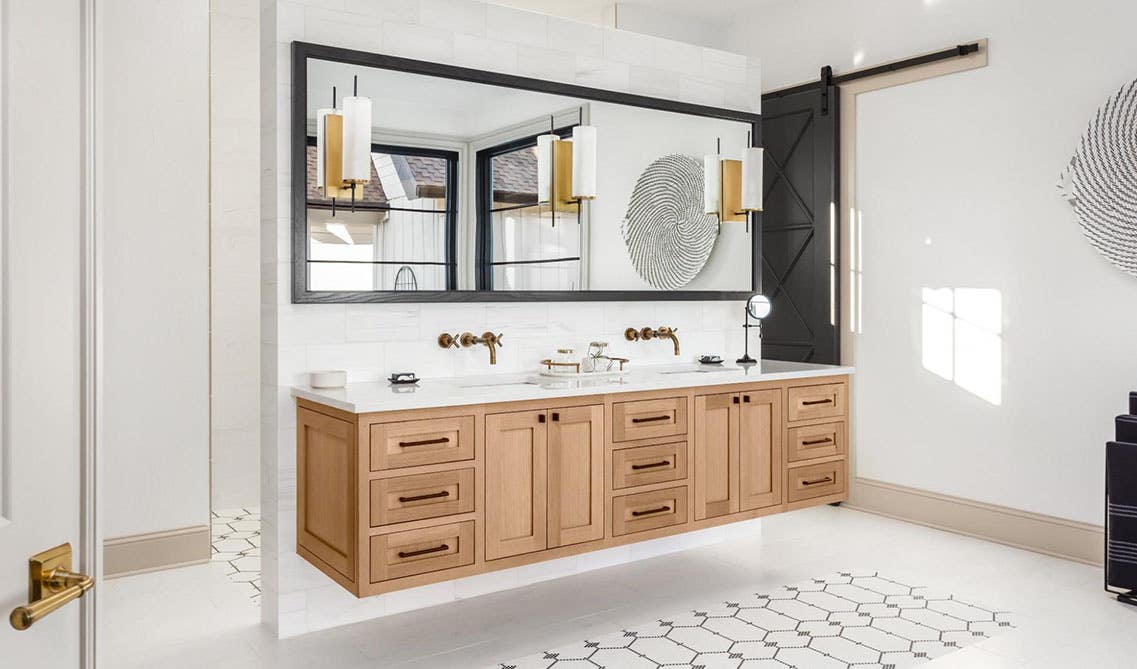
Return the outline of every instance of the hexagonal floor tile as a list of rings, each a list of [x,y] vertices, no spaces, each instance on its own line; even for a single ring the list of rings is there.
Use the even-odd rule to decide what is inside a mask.
[[[668,638],[645,638],[636,640],[627,647],[631,650],[643,655],[659,664],[675,664],[690,663],[696,652]]]
[[[703,627],[724,637],[736,641],[759,641],[765,638],[767,630],[751,624],[740,618],[708,618]]]
[[[717,652],[726,651],[732,644],[731,640],[716,634],[710,630],[699,627],[684,627],[673,629],[666,637],[697,652]]]
[[[874,621],[873,626],[894,635],[911,641],[936,640],[940,639],[940,631],[903,618],[887,618]]]
[[[780,648],[799,647],[803,647],[809,644],[811,637],[806,632],[800,632],[796,631],[786,631],[772,632],[765,638],[764,642],[773,642]]]
[[[845,638],[835,637],[826,638],[816,638],[811,641],[809,647],[849,664],[869,663],[878,661],[880,652]]]
[[[780,650],[774,658],[792,667],[798,667],[812,669],[847,669],[847,664],[809,648],[785,648]]]
[[[589,658],[596,666],[614,669],[658,669],[657,663],[648,660],[627,649],[599,649]],[[589,666],[583,662],[565,663],[566,669],[571,666]]]
[[[764,608],[759,609],[744,609],[739,611],[737,617],[761,628],[772,631],[796,629],[798,621],[774,611]]]

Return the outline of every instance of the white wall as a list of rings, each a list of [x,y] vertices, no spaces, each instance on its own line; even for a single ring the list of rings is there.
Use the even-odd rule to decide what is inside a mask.
[[[1056,193],[1055,182],[1092,114],[1106,98],[1137,75],[1137,5],[1106,0],[1025,2],[867,0],[855,3],[807,1],[775,5],[760,20],[741,26],[729,43],[740,49],[762,43],[768,88],[813,78],[821,65],[831,64],[839,74],[862,62],[867,65],[989,36],[990,60],[986,68],[861,96],[858,106],[857,196],[863,218],[864,281],[862,334],[855,341],[856,472],[860,476],[1090,523],[1101,523],[1103,443],[1112,434],[1112,418],[1123,409],[1127,391],[1137,387],[1137,280],[1115,269],[1084,240],[1070,208]],[[925,288],[991,289],[1002,301],[993,324],[1002,332],[942,353],[956,356],[951,381],[924,368],[924,355],[941,344],[923,345],[925,332],[934,333],[934,323],[923,323],[921,290]],[[988,380],[1001,397],[982,390]],[[984,360],[984,339],[994,346]]]
[[[209,38],[208,3],[177,0],[119,0],[100,4],[99,75],[119,80],[120,85],[100,85],[97,113],[99,143],[97,184],[103,260],[102,295],[103,311],[101,433],[105,532],[107,538],[207,524],[209,517],[208,480],[209,407],[208,308]]]
[[[742,306],[734,303],[648,303],[357,305],[294,305],[290,303],[290,42],[300,40],[468,66],[754,111],[760,106],[758,63],[721,52],[515,10],[471,0],[346,0],[313,0],[308,4],[263,0],[262,5],[262,188],[263,336],[262,479],[264,618],[285,636],[425,606],[595,567],[607,560],[622,561],[643,553],[629,550],[585,560],[530,567],[358,600],[295,555],[295,411],[287,387],[302,380],[306,369],[344,368],[352,381],[376,380],[394,370],[409,367],[424,376],[528,369],[554,345],[540,341],[568,339],[580,345],[603,336],[638,361],[671,359],[667,342],[641,343],[631,350],[621,338],[624,327],[667,324],[680,328],[684,349],[692,356],[706,348],[735,356],[743,345],[737,317]],[[434,340],[439,332],[492,329],[507,333],[496,369],[490,368],[484,350],[441,351]],[[651,550],[674,550],[691,540],[675,539]],[[740,69],[743,83],[727,83]]]
[[[257,0],[213,0],[210,13],[210,43],[211,55],[210,202],[211,504],[216,510],[259,505],[260,311],[259,168],[259,4]]]

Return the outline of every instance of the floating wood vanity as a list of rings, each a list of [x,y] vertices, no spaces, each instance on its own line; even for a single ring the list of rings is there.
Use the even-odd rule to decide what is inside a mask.
[[[297,553],[357,596],[362,597],[847,499],[848,368],[763,362],[762,370],[712,372],[633,372],[623,379],[589,385],[560,381],[542,385],[529,381],[460,385],[427,381],[410,393],[397,393],[382,384],[366,384],[330,391],[297,388]]]

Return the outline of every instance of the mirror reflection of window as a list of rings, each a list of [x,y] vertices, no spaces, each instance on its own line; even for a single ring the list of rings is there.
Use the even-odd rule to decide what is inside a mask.
[[[307,153],[308,282],[310,291],[451,290],[456,287],[455,266],[448,241],[456,227],[456,211],[452,204],[451,190],[456,179],[457,153],[423,148],[372,145],[371,178],[356,194],[355,201],[328,198],[316,188],[316,148],[311,141]]]
[[[562,203],[557,206],[538,202],[536,136],[485,149],[479,164],[478,180],[483,192],[491,195],[483,200],[479,220],[489,250],[482,255],[478,289],[502,291],[535,290],[577,290],[581,288],[581,213],[579,203]],[[571,127],[557,132],[563,137],[571,136]]]

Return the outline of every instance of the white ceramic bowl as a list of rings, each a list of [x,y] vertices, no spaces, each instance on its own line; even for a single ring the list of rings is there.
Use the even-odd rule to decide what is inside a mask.
[[[314,388],[340,388],[346,385],[346,371],[342,370],[322,370],[309,372],[310,378],[310,386]]]

